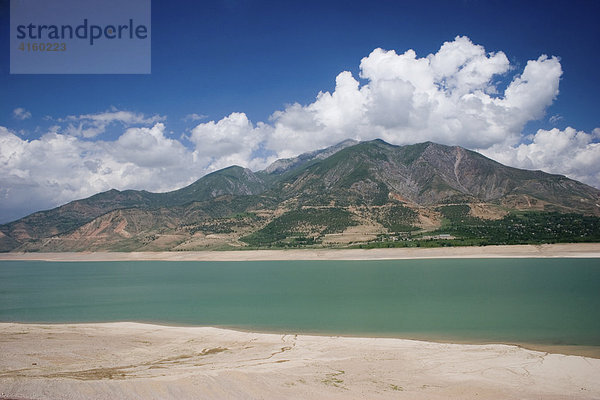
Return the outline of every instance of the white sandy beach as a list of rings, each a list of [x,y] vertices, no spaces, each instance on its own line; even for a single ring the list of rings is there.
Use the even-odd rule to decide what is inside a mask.
[[[518,258],[557,257],[600,258],[600,243],[570,243],[564,244],[525,245],[466,247],[410,248],[356,249],[309,249],[275,250],[206,251],[154,252],[84,252],[62,253],[0,253],[0,261],[7,260],[82,261],[137,261],[156,260],[179,261],[251,261],[274,260],[370,260],[403,259],[460,258]]]
[[[253,333],[206,327],[171,327],[132,323],[117,323],[46,325],[0,323],[0,399],[310,399],[600,399],[600,359],[555,353],[597,355],[598,349],[577,351],[555,347],[535,348],[551,352],[529,350],[518,346],[498,344],[453,344],[386,338],[359,338]],[[98,253],[0,253],[0,260],[97,261],[138,260],[227,261],[282,260],[358,260],[444,258],[559,257],[600,257],[600,243],[529,246],[502,246],[422,249],[321,250],[292,250],[216,252]]]
[[[384,338],[358,338],[259,334],[205,327],[170,327],[131,323],[80,324],[74,325],[38,325],[2,323],[0,329],[0,398],[41,399],[364,399],[600,399],[600,359],[534,352],[516,346],[447,344]]]

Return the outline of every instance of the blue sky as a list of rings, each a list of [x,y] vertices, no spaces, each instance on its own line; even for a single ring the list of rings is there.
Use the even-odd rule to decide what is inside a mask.
[[[576,124],[578,129],[590,130],[600,125],[596,93],[600,92],[600,81],[597,77],[597,67],[600,62],[600,29],[596,19],[600,13],[600,1],[376,1],[367,5],[363,2],[205,1],[181,2],[173,7],[173,2],[154,0],[152,4],[152,75],[8,75],[8,41],[2,40],[0,84],[2,88],[0,125],[13,126],[12,110],[23,106],[35,115],[61,116],[99,112],[111,106],[144,113],[167,115],[174,129],[182,129],[177,120],[191,113],[206,115],[211,119],[219,119],[234,111],[245,112],[252,121],[265,121],[272,112],[291,102],[310,103],[319,91],[333,89],[335,76],[342,70],[357,71],[360,59],[378,47],[400,51],[411,48],[422,56],[436,51],[442,43],[459,35],[466,35],[489,51],[503,50],[512,62],[519,66],[541,54],[560,56],[565,74],[561,80],[560,96],[548,112],[564,116],[563,124]],[[8,5],[3,1],[2,18],[3,36],[8,37]],[[22,125],[31,128],[33,120]]]
[[[596,186],[600,185],[600,172],[584,164],[596,156],[600,122],[599,103],[600,81],[597,76],[600,54],[599,1],[383,1],[363,2],[341,1],[198,1],[182,2],[152,1],[152,73],[148,75],[9,75],[9,2],[0,0],[0,125],[11,138],[12,152],[24,151],[20,163],[4,162],[2,174],[14,177],[0,181],[0,194],[7,200],[0,208],[0,223],[41,208],[47,208],[112,187],[166,190],[185,184],[231,161],[256,169],[279,156],[289,156],[330,142],[324,140],[310,140],[308,132],[337,139],[344,136],[336,126],[335,134],[306,127],[305,114],[324,111],[319,123],[327,125],[334,110],[323,111],[328,103],[315,101],[319,92],[335,93],[337,75],[347,70],[362,89],[380,78],[361,76],[361,61],[378,48],[401,54],[412,48],[419,60],[437,52],[443,44],[461,36],[484,49],[484,54],[503,52],[508,66],[490,80],[485,89],[491,98],[503,97],[504,90],[523,72],[529,60],[538,60],[541,55],[556,56],[560,70],[549,84],[558,83],[558,94],[549,93],[519,119],[521,125],[499,125],[510,131],[505,142],[492,132],[489,141],[477,141],[464,131],[447,136],[424,129],[421,136],[408,135],[409,122],[376,120],[387,140],[401,144],[418,141],[420,137],[477,149],[500,161],[527,168],[538,168],[562,173]],[[95,165],[92,176],[82,173],[65,181],[51,175],[36,182],[36,166],[28,166],[25,159],[36,139],[36,152],[50,151],[49,130],[71,146],[73,165]],[[587,158],[561,172],[550,160],[554,155],[538,156],[553,137],[576,153],[587,152]],[[69,115],[73,126],[87,120],[80,117],[119,112],[131,114],[114,123],[113,119],[87,136],[67,129]],[[231,137],[256,137],[247,144],[253,151],[242,154],[227,138],[231,130]],[[151,161],[128,160],[122,155],[105,156],[121,137],[123,151]],[[147,154],[125,146],[143,138],[152,138],[155,147]],[[183,159],[193,169],[184,173],[176,172],[187,164],[159,159],[156,152]],[[287,131],[292,136],[304,132],[305,141],[290,139],[289,149],[282,145]],[[359,131],[348,130],[348,136],[366,140],[376,134]],[[129,128],[138,129],[127,142],[122,136]],[[517,147],[532,144],[541,128],[538,147]],[[124,176],[135,170],[140,175],[138,180]],[[264,134],[264,129],[276,130],[279,122],[282,132]],[[79,180],[96,182],[92,185],[78,184]],[[99,155],[93,159],[85,158],[96,151]],[[352,86],[352,80],[337,81]],[[286,115],[273,117],[278,110]],[[296,102],[301,109],[289,108]],[[405,123],[402,129],[391,126]],[[347,107],[338,101],[336,107]],[[22,181],[31,178],[29,186]]]

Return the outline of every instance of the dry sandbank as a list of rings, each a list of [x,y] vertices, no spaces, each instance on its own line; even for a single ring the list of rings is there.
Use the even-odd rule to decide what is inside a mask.
[[[600,359],[544,353],[506,345],[482,345],[448,344],[385,338],[356,338],[252,333],[204,327],[170,327],[131,323],[81,324],[71,325],[38,325],[1,323],[0,330],[0,390],[4,398],[51,399],[276,399],[291,398],[314,399],[546,399],[596,399],[600,397]]]

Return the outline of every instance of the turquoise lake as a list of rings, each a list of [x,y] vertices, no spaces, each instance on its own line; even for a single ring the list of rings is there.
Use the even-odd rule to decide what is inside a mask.
[[[186,325],[218,326],[264,331],[450,339],[483,341],[522,342],[547,344],[600,345],[600,259],[438,259],[434,260],[342,261],[182,262],[52,262],[0,261],[0,322],[85,322],[132,321]]]

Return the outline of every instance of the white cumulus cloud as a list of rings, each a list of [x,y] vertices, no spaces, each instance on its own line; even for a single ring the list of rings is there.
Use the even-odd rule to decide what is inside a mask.
[[[255,128],[244,113],[233,113],[217,122],[213,121],[199,124],[192,130],[189,140],[195,145],[194,156],[195,161],[208,166],[211,171],[233,165],[239,165],[247,167],[253,167],[264,166],[265,161],[252,156],[258,149],[260,144],[264,139],[264,129],[262,124]]]
[[[360,62],[360,77],[367,82],[361,85],[347,70],[336,77],[336,86],[333,92],[320,92],[313,103],[306,105],[292,104],[282,111],[275,112],[271,118],[272,130],[267,138],[267,147],[281,156],[311,150],[349,138],[365,140],[380,138],[398,144],[414,143],[430,140],[448,144],[485,148],[498,144],[515,144],[519,142],[522,130],[526,123],[540,118],[557,95],[562,69],[558,58],[542,55],[538,59],[529,61],[521,73],[514,76],[503,92],[498,84],[498,79],[514,69],[503,52],[486,52],[482,46],[475,45],[467,37],[456,37],[454,41],[444,43],[436,53],[419,58],[413,49],[400,54],[393,50],[376,49]]]
[[[596,187],[600,187],[600,142],[600,128],[596,128],[591,134],[568,127],[562,131],[556,128],[549,130],[540,129],[533,137],[530,143],[506,147],[496,146],[480,151],[484,154],[504,164],[520,168],[540,170],[551,173],[566,175],[573,179],[579,180]]]
[[[0,127],[0,196],[2,200],[1,217],[4,222],[30,212],[54,207],[72,200],[89,196],[98,192],[112,189],[144,189],[152,191],[165,191],[185,186],[207,172],[205,166],[194,163],[192,153],[179,142],[165,137],[163,124],[157,123],[153,127],[129,128],[116,141],[106,142],[100,141],[92,142],[73,136],[50,132],[35,140],[24,140],[4,127]]]

